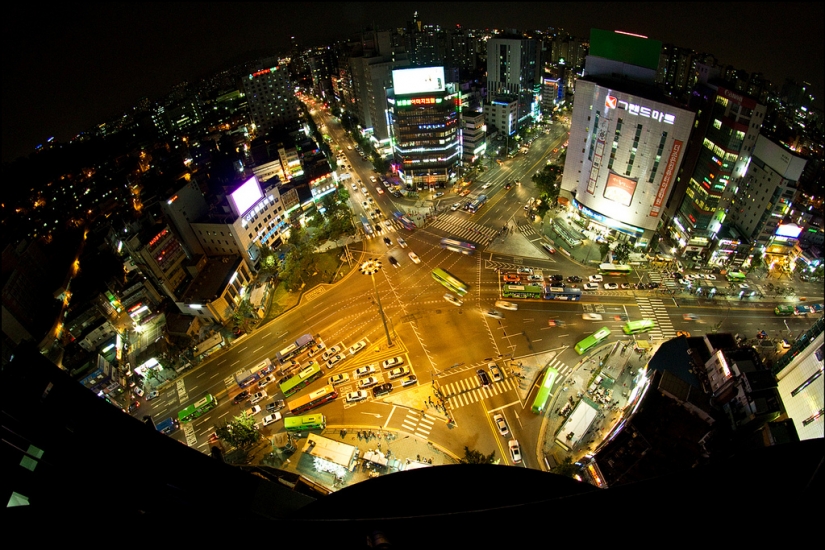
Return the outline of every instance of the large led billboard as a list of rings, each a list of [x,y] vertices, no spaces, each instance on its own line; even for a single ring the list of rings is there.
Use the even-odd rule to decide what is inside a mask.
[[[393,85],[395,96],[423,93],[445,92],[444,67],[422,67],[418,68],[393,70]]]
[[[263,197],[263,195],[258,179],[254,176],[242,184],[234,191],[229,196],[229,201],[236,215],[241,216]]]
[[[793,238],[797,238],[801,233],[803,228],[795,224],[792,223],[788,224],[780,224],[777,228],[775,235],[778,236]]]

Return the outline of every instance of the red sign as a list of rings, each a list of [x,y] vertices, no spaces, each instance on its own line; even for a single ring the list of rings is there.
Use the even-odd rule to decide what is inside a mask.
[[[659,214],[661,206],[664,200],[665,195],[670,186],[674,174],[677,168],[677,164],[683,143],[681,140],[674,140],[673,144],[657,194],[654,201],[654,205],[650,212],[650,216],[657,217]]]
[[[606,98],[605,103],[605,107],[610,109],[614,109],[617,107],[617,103],[618,101],[616,97],[608,95]]]

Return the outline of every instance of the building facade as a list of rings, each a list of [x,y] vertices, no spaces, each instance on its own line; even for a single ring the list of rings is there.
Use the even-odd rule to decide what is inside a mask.
[[[291,128],[297,128],[300,120],[298,101],[294,92],[294,87],[289,78],[286,67],[274,65],[268,68],[263,68],[252,73],[242,80],[243,89],[246,96],[252,121],[255,125],[258,135],[263,135],[273,128],[280,126]]]

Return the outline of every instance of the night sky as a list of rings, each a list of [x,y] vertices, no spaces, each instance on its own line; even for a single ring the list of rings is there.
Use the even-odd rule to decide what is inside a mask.
[[[817,3],[673,3],[648,5],[643,3],[420,3],[298,3],[130,4],[28,4],[7,8],[3,21],[2,149],[4,162],[26,154],[51,135],[62,142],[135,104],[141,95],[155,99],[169,92],[176,83],[205,76],[222,67],[286,48],[292,35],[302,46],[321,45],[373,25],[383,28],[404,26],[418,8],[421,21],[447,27],[538,29],[557,27],[586,40],[591,28],[632,31],[668,43],[714,54],[722,62],[750,72],[761,72],[778,85],[787,77],[812,83],[817,105],[822,106],[825,9]]]

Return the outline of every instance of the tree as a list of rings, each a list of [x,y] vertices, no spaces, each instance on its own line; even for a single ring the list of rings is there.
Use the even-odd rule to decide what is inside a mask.
[[[535,184],[543,201],[547,203],[548,207],[552,204],[556,202],[559,192],[559,186],[558,181],[562,174],[563,170],[560,166],[554,165],[546,165],[542,170],[535,174],[532,178],[533,183]]]
[[[625,242],[620,242],[615,246],[613,250],[613,254],[614,262],[618,264],[625,264],[627,261],[631,252],[632,252],[632,248]]]
[[[599,249],[601,256],[599,256],[603,259],[604,259],[610,251],[610,247],[608,242],[604,242],[600,244]]]
[[[240,449],[244,449],[250,447],[256,443],[261,437],[260,431],[254,427],[255,421],[253,416],[248,415],[245,410],[238,416],[231,421],[216,429],[216,434],[220,439],[225,441],[231,445]]]
[[[490,453],[489,455],[485,455],[474,449],[470,449],[469,447],[464,446],[465,454],[463,458],[459,462],[463,464],[493,464],[495,460],[495,452]]]
[[[568,477],[575,478],[580,470],[580,468],[574,464],[570,456],[566,456],[562,462],[557,466],[551,470],[552,473],[563,476]]]

